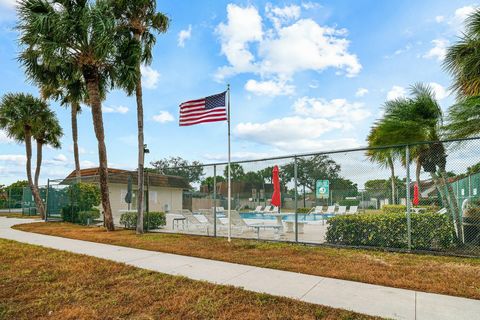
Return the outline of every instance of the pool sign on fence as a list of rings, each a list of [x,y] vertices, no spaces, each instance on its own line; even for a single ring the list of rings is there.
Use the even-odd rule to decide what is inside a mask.
[[[317,180],[316,183],[316,198],[319,199],[328,199],[329,197],[329,180]]]

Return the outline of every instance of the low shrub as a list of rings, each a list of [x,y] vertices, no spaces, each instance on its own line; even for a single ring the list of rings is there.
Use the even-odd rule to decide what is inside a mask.
[[[162,226],[166,226],[166,218],[164,212],[152,212],[146,213],[145,211],[144,216],[144,228],[153,229],[157,229]],[[126,212],[121,215],[120,220],[120,224],[123,225],[127,229],[135,229],[137,225],[137,212]],[[147,215],[148,217],[148,226],[147,223]]]
[[[382,207],[382,211],[387,214],[392,213],[403,214],[407,211],[407,207],[404,205],[385,205]],[[424,213],[434,213],[438,211],[438,207],[431,205],[433,206],[427,205],[418,205],[420,206],[416,206],[416,208],[423,208],[425,209]]]
[[[344,199],[339,201],[339,206],[349,206],[347,207],[354,206],[359,206],[360,201],[358,200],[348,199]]]
[[[404,214],[405,213],[407,209],[405,205],[385,205],[382,207],[382,211],[387,214],[392,213]]]
[[[326,236],[327,242],[332,244],[336,244],[356,246],[369,246],[395,248],[408,248],[407,223],[405,213],[388,213],[384,214],[363,214],[339,216],[329,219]],[[426,250],[439,249],[445,249],[454,245],[455,241],[455,234],[453,224],[447,215],[432,213],[411,214],[411,233],[412,249],[422,249]]]
[[[81,224],[85,225],[91,223],[95,220],[100,218],[100,212],[97,208],[92,208],[89,210],[82,210],[77,206],[64,206],[61,212],[63,220],[69,222]]]
[[[296,212],[299,213],[304,214],[308,213],[313,209],[306,207],[300,207],[302,208],[297,208]]]

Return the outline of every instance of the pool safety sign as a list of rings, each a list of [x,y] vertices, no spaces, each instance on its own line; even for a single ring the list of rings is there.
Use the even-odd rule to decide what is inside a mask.
[[[328,199],[329,197],[329,180],[317,180],[316,183],[316,198],[319,199]]]

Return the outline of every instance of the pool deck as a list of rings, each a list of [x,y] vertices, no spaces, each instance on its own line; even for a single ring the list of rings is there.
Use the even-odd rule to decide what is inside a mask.
[[[365,314],[393,319],[424,320],[477,319],[480,312],[480,300],[469,299],[368,284],[291,272],[218,261],[111,245],[38,234],[10,229],[15,224],[31,222],[38,222],[38,220],[17,219],[0,217],[0,238],[91,256],[122,263],[140,268],[172,275],[176,275],[223,285],[230,285],[251,291],[286,297],[306,302],[354,311]]]

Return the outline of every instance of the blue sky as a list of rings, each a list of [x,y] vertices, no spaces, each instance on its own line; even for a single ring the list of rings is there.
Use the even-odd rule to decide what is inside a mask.
[[[227,83],[231,83],[232,131],[232,154],[234,159],[250,159],[260,157],[363,146],[371,124],[381,115],[381,106],[386,100],[406,94],[409,85],[420,81],[432,84],[442,105],[446,108],[453,100],[448,91],[451,79],[442,69],[441,63],[445,49],[461,33],[463,18],[477,6],[473,1],[368,1],[251,1],[158,1],[158,9],[172,18],[171,26],[167,34],[158,36],[152,65],[144,68],[145,137],[151,153],[147,157],[147,162],[169,156],[178,156],[207,163],[226,160],[226,123],[216,123],[187,127],[178,127],[178,104],[184,101],[224,91]],[[104,103],[104,120],[109,163],[111,167],[136,169],[136,123],[135,100],[114,89]],[[0,0],[0,94],[23,91],[37,94],[39,89],[26,82],[24,74],[16,60],[18,51],[14,0]],[[45,149],[42,179],[63,177],[73,169],[73,159],[69,111],[52,101],[51,106],[57,113],[65,132],[60,150]],[[24,178],[24,146],[13,143],[0,131],[0,185]],[[96,166],[98,162],[90,109],[85,105],[79,119],[79,139],[82,167]]]

